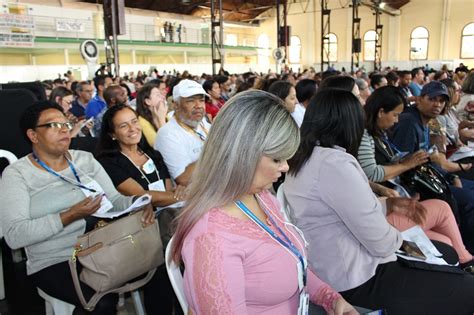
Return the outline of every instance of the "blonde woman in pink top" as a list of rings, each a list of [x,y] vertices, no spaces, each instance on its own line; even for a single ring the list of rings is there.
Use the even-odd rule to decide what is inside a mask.
[[[305,309],[310,302],[321,305],[330,315],[357,314],[354,308],[335,291],[320,279],[307,267],[305,242],[300,231],[284,220],[279,211],[280,207],[275,199],[267,190],[288,168],[286,160],[294,154],[299,144],[299,129],[281,100],[268,93],[254,90],[241,93],[229,100],[215,120],[192,178],[189,195],[191,196],[179,218],[172,249],[172,260],[185,263],[184,290],[191,314],[264,314],[281,315],[306,314]]]

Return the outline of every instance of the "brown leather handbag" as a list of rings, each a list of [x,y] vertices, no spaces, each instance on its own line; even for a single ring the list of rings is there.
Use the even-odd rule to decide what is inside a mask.
[[[83,307],[87,310],[93,310],[98,301],[105,295],[111,293],[121,293],[135,290],[147,283],[153,276],[158,266],[164,263],[163,247],[159,229],[158,222],[144,226],[141,220],[144,211],[137,211],[130,215],[96,228],[88,233],[78,237],[78,241],[69,264],[75,288]],[[96,292],[89,301],[85,300],[80,284],[77,268],[77,259],[82,266],[82,270],[80,274],[80,281],[93,288]],[[128,283],[132,280],[146,273],[144,278]]]

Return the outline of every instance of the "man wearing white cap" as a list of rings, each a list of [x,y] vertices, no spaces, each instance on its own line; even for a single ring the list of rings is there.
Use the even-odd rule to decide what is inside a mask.
[[[188,184],[198,158],[210,128],[210,124],[205,121],[205,97],[206,93],[200,84],[192,80],[185,79],[173,88],[173,99],[175,103],[175,113],[168,123],[158,130],[158,133],[153,147],[161,153],[168,168],[170,175],[173,177],[177,184],[185,186]]]

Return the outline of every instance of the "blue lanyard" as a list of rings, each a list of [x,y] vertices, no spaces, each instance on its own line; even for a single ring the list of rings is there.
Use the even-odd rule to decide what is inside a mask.
[[[206,136],[202,134],[196,130],[193,129],[193,130],[195,133],[203,142],[206,141]]]
[[[272,237],[277,241],[284,247],[290,250],[299,260],[303,269],[303,281],[304,287],[306,284],[306,266],[305,261],[303,256],[300,252],[288,237],[276,223],[270,215],[264,210],[272,224],[277,228],[280,233],[286,240],[281,239],[278,235],[260,220],[251,210],[246,207],[244,203],[239,200],[238,199],[235,203],[237,207],[243,211],[247,215],[248,215],[251,220],[258,225],[263,229]]]
[[[394,144],[389,141],[388,137],[384,132],[383,138],[382,136],[382,141],[387,145],[394,151],[395,151],[396,154],[400,154],[401,152]]]
[[[32,152],[32,155],[36,162],[47,171],[53,175],[59,177],[60,179],[83,189],[85,189],[93,193],[96,193],[97,191],[82,184],[79,177],[77,172],[73,164],[66,158],[67,162],[77,181],[76,183],[69,179],[56,172],[53,170],[41,160],[40,160],[34,152]]]
[[[195,133],[203,142],[206,141],[207,137],[207,135],[205,135],[198,131],[199,130],[192,129]],[[202,124],[202,121],[200,125],[204,132],[204,133],[208,133],[207,132],[205,128],[203,122]]]
[[[424,129],[424,133],[425,147],[421,149],[423,149],[427,151],[429,150],[430,142],[430,133],[429,128],[425,126]]]

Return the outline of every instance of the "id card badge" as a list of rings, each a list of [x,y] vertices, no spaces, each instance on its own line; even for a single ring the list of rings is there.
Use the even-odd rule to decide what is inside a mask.
[[[151,183],[148,186],[148,190],[153,191],[162,191],[162,192],[166,191],[165,184],[164,185],[164,180],[158,180],[158,181]]]
[[[298,261],[297,266],[298,283],[298,287],[300,292],[304,289],[305,286],[304,281],[304,270],[302,265],[300,261]]]
[[[92,196],[93,197],[99,194],[103,195],[102,196],[101,205],[99,209],[98,208],[97,213],[103,213],[113,208],[113,206],[106,196],[101,186],[94,180],[90,181],[85,186],[92,189],[96,191],[97,192],[92,192],[86,189],[81,188],[82,191],[86,197]]]
[[[151,173],[155,172],[156,168],[154,163],[152,159],[148,159],[146,163],[142,166],[143,171],[147,174],[151,174]]]
[[[307,262],[306,258],[304,258],[303,262],[303,266],[300,260],[299,262],[298,260],[297,265],[298,285],[299,290],[300,292],[303,291],[306,285],[306,278],[307,266]]]
[[[309,304],[310,300],[309,298],[309,294],[304,291],[303,290],[300,294],[299,304],[298,311],[297,315],[308,315],[309,313]]]
[[[305,258],[304,257],[303,264],[299,261],[298,260],[297,266],[298,282],[298,286],[300,294],[299,304],[298,311],[298,315],[308,315],[309,311],[309,294],[305,292],[306,282],[306,278],[307,262]]]

